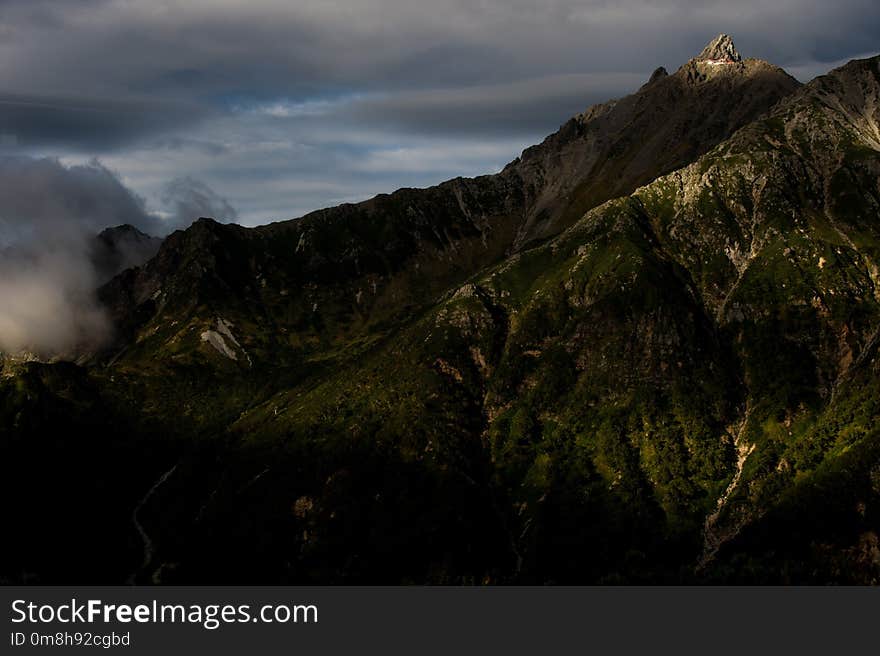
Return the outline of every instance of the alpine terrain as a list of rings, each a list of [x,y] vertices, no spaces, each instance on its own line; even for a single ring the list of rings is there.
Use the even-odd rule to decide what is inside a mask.
[[[589,108],[493,176],[451,180],[429,189],[406,189],[253,229],[201,219],[158,244],[125,228],[104,236],[133,243],[148,262],[117,274],[96,292],[114,327],[112,342],[96,349],[85,344],[76,364],[36,354],[5,354],[0,362],[0,459],[5,537],[0,548],[0,578],[11,583],[438,583],[442,584],[701,583],[880,583],[880,57],[853,61],[804,85],[766,61],[742,58],[729,36],[721,35],[673,74],[660,67],[635,94]],[[121,261],[116,248],[96,254],[112,276]]]

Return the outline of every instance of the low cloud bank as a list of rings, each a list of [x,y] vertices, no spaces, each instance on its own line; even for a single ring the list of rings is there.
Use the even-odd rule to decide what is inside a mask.
[[[42,357],[74,357],[77,353],[90,350],[100,345],[110,334],[110,326],[105,315],[96,303],[93,291],[97,283],[95,272],[87,263],[80,245],[70,244],[61,249],[34,253],[17,249],[6,253],[0,260],[0,352],[18,354],[25,352]]]
[[[112,172],[96,161],[82,165],[66,166],[55,159],[10,156],[0,157],[0,353],[11,354],[31,353],[41,358],[71,358],[99,347],[112,333],[108,319],[96,300],[95,289],[121,269],[142,264],[159,245],[145,235],[163,236],[174,229],[188,225],[200,215],[214,216],[219,220],[235,219],[235,209],[201,182],[187,178],[170,182],[166,199],[169,210],[163,217],[148,211],[143,200],[126,187]],[[127,223],[137,229],[105,232],[103,241],[96,238],[103,229]]]

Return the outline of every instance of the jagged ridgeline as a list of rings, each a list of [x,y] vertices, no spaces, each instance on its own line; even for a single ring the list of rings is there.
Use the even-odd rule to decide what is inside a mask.
[[[202,220],[168,237],[147,265],[121,273],[99,291],[116,324],[116,342],[87,365],[6,362],[0,378],[4,514],[16,532],[0,546],[5,580],[42,582],[483,583],[683,582],[876,583],[880,580],[880,338],[880,58],[854,61],[804,86],[768,62],[743,58],[723,34],[671,75],[661,68],[632,96],[592,107],[493,176],[453,180],[429,189],[409,189],[254,229]]]

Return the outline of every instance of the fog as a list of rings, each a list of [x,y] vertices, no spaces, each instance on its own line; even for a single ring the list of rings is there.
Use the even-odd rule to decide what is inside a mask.
[[[0,351],[13,354],[29,353],[42,357],[72,357],[101,345],[110,334],[109,322],[97,304],[93,292],[97,284],[94,268],[88,265],[83,244],[68,243],[58,250],[50,250],[40,253],[27,252],[16,249],[0,258]]]
[[[114,236],[114,240],[96,240],[96,236],[106,227],[129,224],[149,235],[161,236],[204,215],[227,219],[235,217],[235,210],[209,188],[194,179],[182,179],[169,183],[167,196],[168,210],[161,213],[147,211],[143,200],[126,187],[115,174],[97,161],[68,168],[56,159],[8,156],[0,158],[0,353],[19,355],[27,352],[41,358],[73,358],[96,350],[112,335],[111,325],[96,298],[97,287],[122,268],[140,265],[154,252],[158,241],[142,239],[135,233]]]

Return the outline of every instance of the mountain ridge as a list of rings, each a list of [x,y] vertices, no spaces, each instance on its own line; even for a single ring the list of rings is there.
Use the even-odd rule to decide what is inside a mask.
[[[109,563],[100,564],[88,544],[60,558],[44,546],[68,521],[42,522],[28,542],[5,545],[5,561],[52,581],[84,569],[110,581],[279,583],[880,583],[880,57],[856,60],[801,87],[762,64],[736,60],[725,38],[706,47],[712,60],[720,53],[734,62],[719,66],[690,62],[641,88],[649,94],[592,108],[487,183],[460,179],[427,190],[401,190],[360,204],[320,211],[303,220],[249,229],[202,220],[168,239],[142,269],[126,271],[101,289],[120,322],[121,347],[110,361],[88,368],[27,364],[0,378],[0,425],[13,427],[3,462],[30,462],[49,438],[53,478],[15,469],[4,471],[7,496],[33,476],[47,487],[16,512],[16,523],[52,512],[58,488],[70,490],[83,504],[69,522],[100,507],[107,520],[102,539],[116,548]],[[705,106],[719,107],[748,79],[766,109],[757,113],[752,98],[731,109],[751,118],[692,125],[701,154],[641,185],[628,140],[610,138],[587,155],[560,156],[570,146],[596,143],[583,135],[637,115],[647,99],[721,94]],[[525,188],[509,183],[526,172],[575,171],[574,180]],[[603,171],[609,188],[629,191],[593,204],[582,171]],[[657,146],[680,129],[667,130],[670,116],[690,118],[674,101],[653,121]],[[53,426],[84,427],[78,440],[50,438]],[[146,569],[135,536],[149,534],[153,557]],[[561,188],[576,198],[558,205],[541,205]],[[96,505],[100,488],[115,489],[114,501]],[[608,171],[627,171],[619,188]]]
[[[540,144],[529,148],[497,174],[470,179],[457,178],[423,190],[403,189],[359,203],[316,211],[299,219],[253,228],[249,240],[287,240],[294,254],[284,254],[276,246],[272,267],[289,271],[292,278],[272,291],[277,297],[311,281],[323,285],[336,280],[347,299],[303,298],[304,314],[317,303],[318,308],[339,305],[334,322],[346,323],[345,315],[354,315],[356,320],[384,320],[401,306],[413,312],[444,290],[451,281],[464,279],[480,268],[561,231],[596,204],[630,192],[648,180],[680,167],[771,107],[800,85],[776,66],[750,59],[737,69],[695,77],[687,68],[692,62],[621,100],[596,105],[569,121]],[[134,289],[114,291],[123,281],[102,289],[102,296],[117,316],[140,316],[129,303],[144,304],[161,287],[159,267],[149,265],[135,275]],[[203,226],[197,226],[192,241],[207,246]],[[172,237],[163,248],[168,251],[186,237]],[[357,278],[366,279],[368,289],[354,288]],[[190,282],[183,287],[189,297]],[[264,244],[257,251],[272,250]]]

